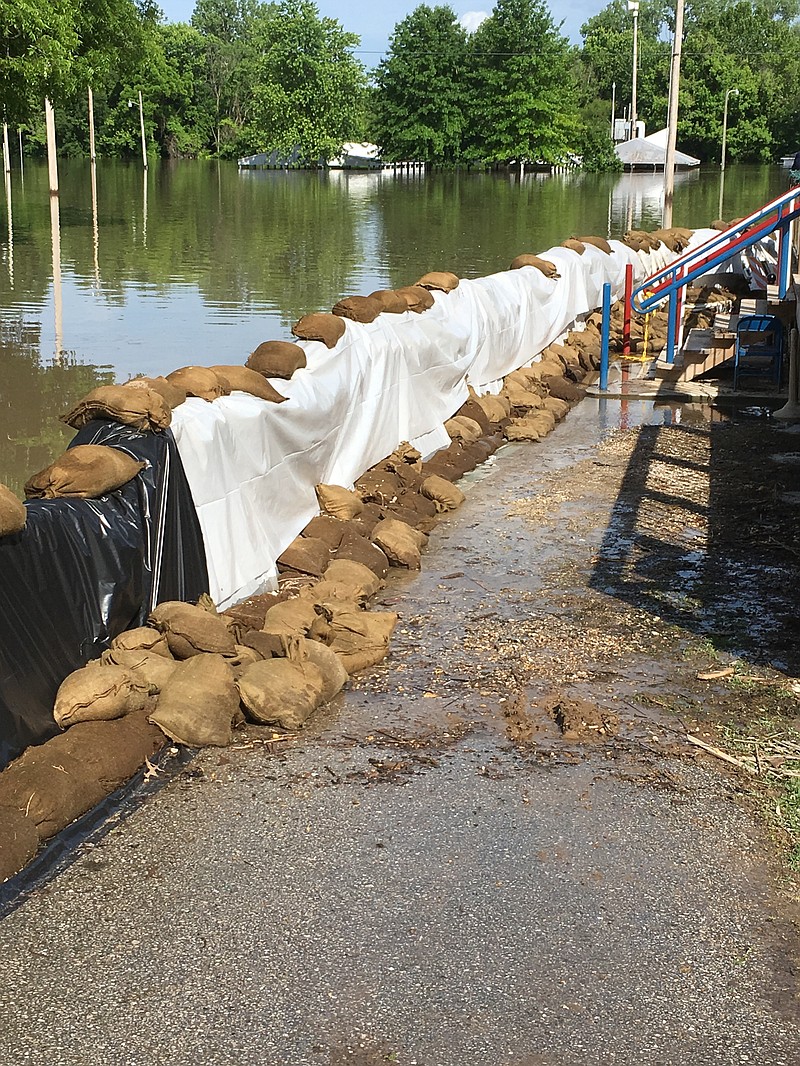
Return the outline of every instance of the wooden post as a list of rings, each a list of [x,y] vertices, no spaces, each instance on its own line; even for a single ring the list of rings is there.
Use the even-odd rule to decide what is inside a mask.
[[[49,188],[51,197],[58,194],[59,189],[54,111],[49,99],[45,97],[45,114],[47,141],[48,171],[49,177]]]
[[[145,172],[148,168],[148,165],[146,139],[143,112],[143,103],[141,90],[139,90],[138,95],[140,122],[142,149],[143,165]]]
[[[93,166],[96,160],[95,127],[93,99],[93,91],[91,85],[88,88],[88,109],[89,131],[90,160]]]
[[[684,0],[676,0],[676,13],[670,76],[668,119],[668,133],[664,177],[664,200],[662,220],[662,227],[667,228],[672,227],[675,160],[681,59],[684,9]]]

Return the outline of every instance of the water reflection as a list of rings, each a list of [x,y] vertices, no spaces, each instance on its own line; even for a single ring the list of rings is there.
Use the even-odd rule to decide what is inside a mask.
[[[5,326],[2,349],[4,394],[12,404],[15,376],[4,373],[11,356],[50,375],[52,359],[67,348],[61,385],[65,409],[109,365],[120,380],[136,373],[159,374],[188,362],[240,362],[262,339],[287,338],[291,323],[306,312],[330,308],[341,296],[409,283],[429,269],[449,269],[470,278],[503,270],[519,252],[544,250],[572,234],[620,233],[630,226],[659,226],[664,176],[648,174],[595,176],[574,172],[558,176],[456,173],[424,176],[418,172],[238,172],[233,164],[164,162],[144,173],[140,165],[68,160],[61,162],[60,195],[50,203],[46,165],[29,161],[25,181],[14,188],[12,228],[10,192],[5,192],[6,225],[0,228],[0,306]],[[688,225],[704,225],[718,215],[718,172],[705,176],[694,171],[677,177],[675,219]],[[728,210],[741,215],[776,194],[784,177],[778,168],[728,168],[725,193]],[[0,480],[22,476],[4,464],[22,461],[19,451],[4,450]],[[39,441],[43,429],[21,398],[18,405],[31,418],[31,436]]]

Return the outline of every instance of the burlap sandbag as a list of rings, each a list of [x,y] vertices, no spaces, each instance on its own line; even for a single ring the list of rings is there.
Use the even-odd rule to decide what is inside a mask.
[[[514,258],[511,263],[509,269],[518,269],[528,266],[536,268],[547,277],[553,279],[557,279],[561,277],[556,266],[552,262],[532,254],[521,254]]]
[[[376,468],[368,471],[355,482],[355,490],[364,501],[373,501],[382,506],[394,500],[403,489],[403,484],[396,474],[384,469]]]
[[[229,384],[232,391],[241,391],[266,401],[274,403],[283,403],[287,398],[276,391],[264,376],[245,366],[225,365],[215,365],[210,368],[218,376],[224,377]]]
[[[148,686],[121,666],[92,663],[68,675],[57,691],[53,713],[55,720],[60,727],[66,728],[78,722],[115,719],[142,707],[148,694]]]
[[[124,383],[124,388],[152,390],[161,395],[172,411],[186,400],[186,391],[168,381],[166,377],[161,376],[153,377],[139,376]]]
[[[288,639],[307,636],[312,630],[317,622],[318,618],[313,602],[302,598],[296,597],[276,605],[267,610],[262,632],[284,639]]]
[[[0,884],[24,868],[35,856],[39,846],[39,836],[35,822],[22,810],[8,806],[0,806]]]
[[[332,314],[360,323],[369,323],[375,320],[382,310],[382,306],[379,301],[375,300],[368,296],[350,296],[339,301],[332,307]]]
[[[231,743],[233,724],[239,715],[239,698],[232,668],[219,654],[200,654],[192,657],[179,664],[162,690],[156,707],[149,719],[174,741],[191,747],[214,746],[225,746]]]
[[[121,487],[142,471],[146,464],[135,460],[119,449],[102,445],[79,445],[68,450],[52,464],[32,477],[24,486],[27,498],[98,498]]]
[[[299,648],[301,658],[307,660],[318,668],[322,676],[323,686],[320,705],[330,702],[343,688],[348,679],[348,673],[340,656],[326,644],[316,640],[300,639]]]
[[[484,412],[489,421],[497,425],[510,415],[510,402],[506,399],[500,396],[488,394],[483,396],[476,396],[474,401]]]
[[[0,537],[19,533],[25,526],[27,518],[27,510],[24,505],[11,490],[4,485],[0,484]]]
[[[418,479],[417,486],[412,489],[405,489],[398,498],[398,504],[404,509],[416,512],[420,515],[428,517],[435,517],[437,510],[432,501],[421,493],[421,487],[425,479],[420,473]]]
[[[545,385],[547,385],[551,395],[571,404],[576,403],[584,397],[585,391],[563,377],[549,375],[542,378]]]
[[[209,368],[197,366],[187,366],[178,369],[167,375],[167,380],[173,385],[186,391],[187,396],[199,398],[211,402],[231,392],[229,384],[226,379]]]
[[[292,342],[273,340],[260,343],[246,361],[246,367],[268,378],[290,379],[295,371],[306,366],[306,356],[302,347]]]
[[[336,551],[347,528],[345,522],[330,515],[316,515],[302,530],[302,536],[323,541],[330,551]]]
[[[331,516],[341,520],[349,520],[357,517],[363,512],[363,501],[356,493],[341,486],[323,484],[319,484],[314,488],[321,510]]]
[[[574,238],[584,245],[591,245],[610,255],[612,250],[607,240],[601,237],[593,236],[579,236],[581,237]]]
[[[367,598],[353,586],[339,581],[330,581],[326,578],[300,590],[299,598],[316,606],[325,603],[346,603],[364,606]],[[324,639],[325,631],[324,627],[315,629],[314,639]]]
[[[365,669],[382,661],[387,656],[390,639],[398,620],[398,615],[390,612],[341,611],[335,614],[329,621],[328,645],[341,659],[345,668],[349,674]]]
[[[524,387],[516,382],[512,381],[506,383],[503,388],[503,394],[509,401],[512,408],[517,412],[540,408],[544,405],[544,398],[538,392]]]
[[[413,470],[419,471],[421,468],[421,452],[412,446],[407,442],[402,442],[391,454],[385,461],[386,469],[398,473]]]
[[[459,286],[459,278],[454,273],[445,271],[432,271],[423,275],[415,284],[429,290],[438,290],[447,293],[452,291]]]
[[[164,735],[146,719],[149,711],[142,709],[111,721],[79,722],[64,733],[49,740],[43,748],[57,766],[62,758],[74,758],[80,761],[90,777],[98,781],[106,794],[112,792],[130,779],[148,759],[165,745]]]
[[[329,566],[325,576],[325,581],[344,585],[353,590],[356,596],[368,598],[376,594],[383,586],[384,582],[369,567],[353,560],[335,559]]]
[[[386,577],[389,567],[389,562],[385,553],[366,537],[352,531],[348,530],[335,554],[335,560],[349,560],[359,562],[366,566],[381,578]],[[376,523],[376,527],[381,523]]]
[[[131,389],[123,385],[109,385],[98,387],[91,391],[65,414],[61,416],[61,421],[78,430],[94,419],[110,420],[140,431],[163,431],[171,424],[171,407],[160,393],[152,389],[143,388]]]
[[[504,429],[505,438],[511,442],[523,441],[532,442],[539,441],[547,432],[534,414],[518,418],[512,418]]]
[[[282,639],[279,635],[265,633],[259,630],[248,630],[243,633],[241,639],[243,647],[248,647],[256,651],[260,658],[284,657],[285,647]]]
[[[106,793],[101,784],[80,758],[59,753],[55,756],[50,753],[48,744],[29,748],[0,774],[0,809],[9,808],[21,812],[34,823],[40,840],[52,837],[103,799]]]
[[[409,309],[408,303],[404,297],[399,295],[395,290],[381,289],[383,290],[377,290],[369,294],[371,299],[375,300],[380,306],[382,312],[387,313],[403,313]]]
[[[454,510],[464,502],[465,497],[459,488],[444,478],[436,475],[431,475],[425,479],[422,485],[422,493],[429,499],[433,501],[438,512],[444,512]]]
[[[483,431],[481,426],[473,420],[465,416],[456,415],[445,422],[444,427],[451,439],[460,439],[472,443],[482,437]]]
[[[376,526],[371,539],[385,554],[392,565],[413,569],[421,569],[421,550],[427,543],[427,535],[396,519],[387,519]]]
[[[583,243],[574,238],[570,238],[562,242],[562,247],[570,249],[580,255],[583,255],[585,251],[585,247]]]
[[[158,605],[149,616],[148,624],[166,636],[170,651],[177,659],[184,660],[202,653],[208,653],[232,656],[235,652],[235,641],[222,617],[212,614],[201,607],[179,601],[168,601]]]
[[[143,687],[151,693],[159,693],[178,664],[175,659],[141,649],[129,650],[112,648],[102,653],[101,662],[105,665],[122,667]]]
[[[550,412],[554,417],[556,421],[561,421],[569,411],[570,405],[565,401],[553,396],[549,396],[544,402],[544,410]]]
[[[319,577],[324,573],[330,561],[330,550],[327,544],[322,540],[301,535],[295,538],[280,555],[276,561],[279,571],[284,572],[289,571]]]
[[[167,640],[164,634],[149,626],[144,626],[125,631],[113,639],[110,646],[112,650],[129,651],[143,651],[172,659]]]
[[[434,305],[435,301],[429,290],[421,286],[413,285],[415,286],[405,286],[395,290],[396,294],[404,300],[407,305],[407,309],[416,313],[420,313],[428,309]]]
[[[294,324],[291,329],[292,334],[301,339],[321,341],[331,350],[345,334],[345,320],[337,315],[325,313],[313,313],[303,317]]]
[[[326,685],[320,668],[309,659],[289,658],[275,658],[255,663],[244,671],[237,682],[241,701],[248,719],[259,724],[274,724],[288,730],[298,730],[322,702]]]
[[[455,417],[461,417],[469,419],[477,423],[483,435],[492,433],[491,423],[480,405],[476,403],[472,396],[456,413]]]

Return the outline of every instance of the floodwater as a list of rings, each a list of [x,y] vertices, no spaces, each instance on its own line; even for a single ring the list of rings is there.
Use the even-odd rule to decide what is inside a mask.
[[[0,199],[0,405],[5,420],[0,438],[0,481],[15,489],[62,450],[72,434],[57,419],[76,399],[97,384],[134,375],[166,373],[188,363],[240,362],[263,339],[288,339],[291,323],[307,312],[329,309],[340,297],[409,283],[429,269],[449,269],[468,278],[503,270],[520,251],[540,251],[574,234],[619,234],[631,225],[652,228],[660,224],[662,175],[559,175],[443,174],[238,172],[234,163],[164,162],[153,164],[146,175],[138,165],[99,161],[94,190],[88,161],[62,161],[55,240],[45,164],[26,161],[24,175],[13,169],[9,196]],[[787,174],[778,167],[730,167],[726,176],[725,211],[728,217],[747,213],[784,189]],[[719,216],[720,175],[716,170],[677,176],[675,222],[698,227]]]

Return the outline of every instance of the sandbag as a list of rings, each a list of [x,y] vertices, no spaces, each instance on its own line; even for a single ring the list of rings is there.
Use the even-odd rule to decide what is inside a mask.
[[[65,729],[77,722],[115,719],[142,707],[148,694],[147,684],[137,680],[131,673],[119,666],[98,664],[93,662],[67,676],[57,691],[53,714],[58,725]]]
[[[242,646],[252,648],[262,658],[283,657],[285,653],[285,645],[280,635],[265,633],[259,630],[248,630],[241,635]]]
[[[523,253],[514,258],[511,263],[509,269],[518,269],[528,266],[536,268],[548,278],[557,279],[561,277],[556,266],[552,262],[532,254]]]
[[[611,247],[607,240],[603,238],[595,236],[581,236],[574,239],[585,245],[591,245],[610,255],[612,251]]]
[[[262,631],[267,634],[283,639],[287,639],[307,636],[319,620],[312,601],[295,597],[268,609]]]
[[[462,417],[477,422],[482,434],[491,434],[491,421],[487,417],[482,407],[471,397],[468,401],[463,404],[454,417]]]
[[[231,392],[230,387],[226,379],[209,368],[192,365],[180,368],[167,375],[167,381],[179,388],[184,389],[187,396],[199,398],[211,402]]]
[[[394,290],[383,289],[374,291],[370,294],[370,298],[380,304],[381,312],[388,313],[403,313],[409,309],[408,303],[404,297],[400,295]]]
[[[561,421],[569,411],[570,405],[565,401],[553,396],[549,396],[544,402],[544,410],[551,412],[556,421]]]
[[[561,243],[562,247],[570,249],[580,255],[583,255],[585,251],[585,247],[583,243],[574,238],[570,238]]]
[[[375,320],[382,310],[380,302],[368,296],[352,296],[341,299],[332,308],[332,314],[360,323],[369,323]]]
[[[505,384],[503,389],[503,393],[508,399],[512,408],[518,410],[528,410],[540,408],[544,405],[544,398],[538,393],[517,383],[512,381]]]
[[[313,313],[303,317],[294,324],[291,329],[292,334],[301,339],[321,341],[330,349],[334,348],[345,332],[345,320],[336,315],[324,313]]]
[[[481,396],[476,396],[474,401],[484,412],[489,421],[497,425],[510,415],[510,402],[506,399],[500,396],[489,394]]]
[[[348,680],[348,672],[340,656],[326,644],[316,640],[301,639],[299,643],[300,654],[302,659],[306,659],[318,668],[322,676],[323,686],[320,705],[330,702],[342,689]]]
[[[148,624],[167,636],[168,648],[176,658],[182,660],[204,653],[231,655],[235,654],[235,642],[222,617],[211,613],[201,607],[179,601],[168,601],[158,605],[148,617]]]
[[[382,661],[387,656],[390,639],[398,620],[398,615],[390,612],[340,611],[335,613],[329,622],[328,646],[341,658],[345,668],[349,674],[365,669]]]
[[[148,759],[165,745],[164,735],[147,720],[147,710],[137,710],[116,720],[83,722],[77,723],[64,733],[49,740],[42,748],[56,767],[64,757],[78,759],[89,777],[99,782],[104,793],[113,792],[132,777]]]
[[[575,403],[582,399],[585,395],[585,391],[563,377],[548,375],[542,378],[543,382],[548,388],[551,395],[571,404]]]
[[[427,543],[427,536],[406,523],[396,519],[387,519],[377,525],[371,539],[385,554],[391,564],[411,569],[421,569],[421,550]]]
[[[0,483],[0,537],[19,533],[25,526],[27,518],[27,510],[24,505],[12,491],[4,485]]]
[[[349,520],[357,517],[363,512],[363,502],[359,495],[341,486],[323,484],[319,484],[314,488],[321,510],[330,515],[341,520]]]
[[[288,730],[298,730],[322,702],[326,686],[320,668],[309,659],[274,658],[255,663],[244,671],[237,682],[241,701],[247,717],[258,724],[274,724]]]
[[[177,662],[174,658],[140,649],[127,650],[111,648],[103,653],[100,660],[104,665],[121,667],[131,675],[137,683],[152,694],[159,693],[176,668]]]
[[[163,431],[171,424],[171,407],[160,393],[153,389],[145,388],[130,388],[123,385],[106,385],[93,389],[65,414],[61,416],[61,421],[78,430],[92,420],[101,419],[113,421],[139,431]]]
[[[405,286],[395,290],[396,294],[406,301],[407,309],[416,313],[420,313],[428,309],[434,305],[435,301],[429,290],[421,286]]]
[[[147,464],[135,460],[119,449],[102,445],[78,445],[67,451],[48,467],[33,476],[24,486],[27,498],[97,498],[118,489],[140,473]]]
[[[7,806],[0,806],[0,884],[24,868],[36,854],[39,846],[39,836],[35,822],[22,810]]]
[[[456,415],[445,422],[444,427],[451,439],[461,439],[468,443],[472,443],[480,439],[483,434],[480,424],[469,418],[464,416]]]
[[[262,343],[251,353],[245,364],[247,368],[256,372],[267,378],[290,379],[295,371],[306,366],[306,357],[304,349],[293,342],[271,340]]]
[[[434,502],[438,512],[444,512],[454,510],[464,502],[466,495],[456,486],[440,476],[432,475],[425,479],[422,485],[422,493],[428,498]]]
[[[128,630],[113,638],[110,646],[112,650],[127,651],[143,651],[172,659],[167,640],[163,633],[149,626],[144,626]]]
[[[345,522],[332,516],[320,514],[314,517],[302,530],[302,537],[312,538],[323,541],[330,551],[335,551],[340,544],[347,527]]]
[[[263,375],[245,366],[225,365],[216,365],[211,368],[214,373],[225,378],[229,384],[232,391],[241,391],[273,403],[283,403],[287,398],[276,391]]]
[[[350,530],[343,536],[342,541],[335,554],[334,560],[347,560],[359,562],[366,566],[375,573],[378,577],[383,578],[388,574],[389,561],[383,550],[367,538]],[[376,523],[376,527],[383,523]]]
[[[325,576],[325,581],[344,585],[352,589],[358,597],[368,598],[376,594],[384,584],[380,577],[365,565],[354,560],[335,559],[329,566]]]
[[[459,279],[454,273],[445,271],[434,271],[424,274],[415,284],[429,290],[438,290],[447,293],[452,291],[459,286]]]
[[[384,462],[386,469],[398,473],[414,470],[419,471],[421,468],[421,455],[420,451],[412,446],[407,442],[402,442],[387,458]]]
[[[35,824],[40,841],[52,837],[103,799],[105,794],[103,787],[79,758],[61,753],[54,757],[48,750],[49,744],[29,748],[0,774],[0,809],[9,808],[21,812]]]
[[[301,535],[295,538],[280,555],[276,561],[279,571],[283,572],[287,570],[316,577],[321,577],[330,562],[330,551],[325,541]]]
[[[172,411],[186,400],[186,391],[170,382],[163,376],[150,377],[140,376],[125,382],[123,387],[134,389],[150,389],[162,396]]]
[[[385,469],[376,468],[369,470],[356,481],[355,489],[362,499],[368,502],[373,501],[383,506],[396,498],[403,488],[403,484],[396,474]]]
[[[239,698],[233,672],[229,664],[218,654],[202,654],[193,656],[178,664],[174,672],[162,689],[156,708],[148,719],[156,725],[172,740],[190,747],[213,746],[226,746],[232,741],[233,724],[239,714]]]

